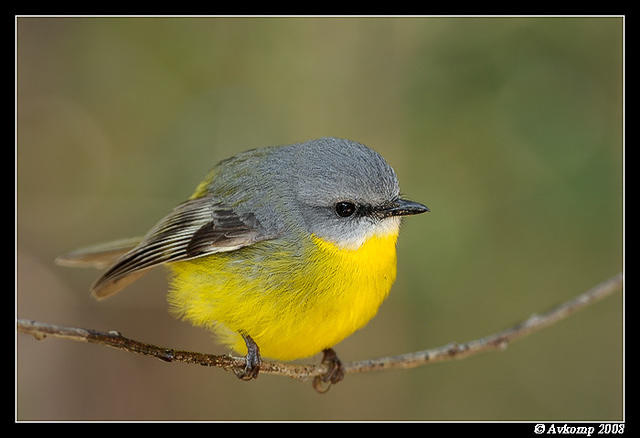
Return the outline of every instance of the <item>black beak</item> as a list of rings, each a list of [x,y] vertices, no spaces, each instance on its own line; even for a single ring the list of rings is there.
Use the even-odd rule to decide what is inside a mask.
[[[377,214],[381,217],[413,215],[428,212],[430,211],[428,207],[420,203],[402,199],[398,199],[375,209]]]

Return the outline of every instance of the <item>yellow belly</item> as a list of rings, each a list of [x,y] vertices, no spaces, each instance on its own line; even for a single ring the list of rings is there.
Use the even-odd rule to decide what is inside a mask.
[[[312,235],[303,249],[293,251],[283,242],[277,240],[263,242],[237,250],[168,265],[172,272],[168,301],[173,312],[196,325],[206,327],[214,331],[222,341],[241,354],[246,354],[245,344],[238,332],[243,331],[249,334],[259,346],[262,356],[282,360],[291,360],[310,356],[335,345],[367,323],[375,314],[391,288],[396,276],[396,250],[397,230],[385,235],[374,235],[356,250],[341,249]]]

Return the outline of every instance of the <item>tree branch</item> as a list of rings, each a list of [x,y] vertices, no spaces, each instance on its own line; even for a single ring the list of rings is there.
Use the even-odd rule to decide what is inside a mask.
[[[354,362],[344,364],[344,373],[357,373],[384,370],[395,368],[413,368],[431,363],[463,358],[486,351],[505,349],[510,342],[549,326],[567,317],[577,311],[611,294],[622,287],[624,274],[620,273],[570,300],[540,315],[535,314],[519,324],[495,334],[486,337],[460,344],[452,343],[439,347],[401,355]],[[178,350],[147,344],[124,337],[117,331],[102,332],[90,329],[65,327],[23,319],[17,319],[17,331],[33,335],[37,340],[49,336],[105,345],[122,350],[155,357],[167,362],[180,362],[218,367],[228,371],[245,369],[245,358],[228,355],[216,355]],[[260,373],[286,376],[302,381],[325,374],[328,370],[327,365],[303,365],[263,361],[260,368]]]

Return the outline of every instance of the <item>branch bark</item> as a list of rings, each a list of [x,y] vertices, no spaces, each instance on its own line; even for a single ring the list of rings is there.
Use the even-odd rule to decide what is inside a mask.
[[[486,351],[505,349],[510,342],[554,324],[581,309],[611,294],[622,287],[624,274],[620,273],[577,296],[539,315],[535,314],[518,324],[501,332],[461,344],[455,342],[439,347],[401,355],[361,361],[357,361],[344,364],[344,373],[358,373],[399,368],[411,368],[453,359],[461,359]],[[245,358],[228,355],[217,355],[177,350],[144,343],[124,337],[117,331],[102,332],[95,330],[60,326],[24,319],[17,319],[17,328],[19,332],[30,334],[37,339],[43,339],[48,336],[104,345],[126,351],[155,357],[167,362],[179,362],[217,367],[229,371],[245,369]],[[328,370],[327,365],[304,365],[263,361],[260,368],[260,373],[286,376],[303,381],[325,374]]]

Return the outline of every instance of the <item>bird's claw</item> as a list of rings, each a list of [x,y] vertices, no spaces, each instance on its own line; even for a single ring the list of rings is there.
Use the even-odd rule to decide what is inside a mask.
[[[258,346],[248,334],[242,334],[242,336],[245,341],[247,348],[247,353],[245,357],[245,367],[242,369],[234,369],[235,374],[240,380],[249,381],[257,378],[259,373],[261,362],[261,358]]]
[[[329,370],[324,375],[315,377],[313,381],[313,386],[315,390],[321,393],[325,393],[330,389],[331,385],[340,382],[344,377],[344,367],[333,349],[330,348],[323,350],[323,358],[321,363],[328,366]]]

